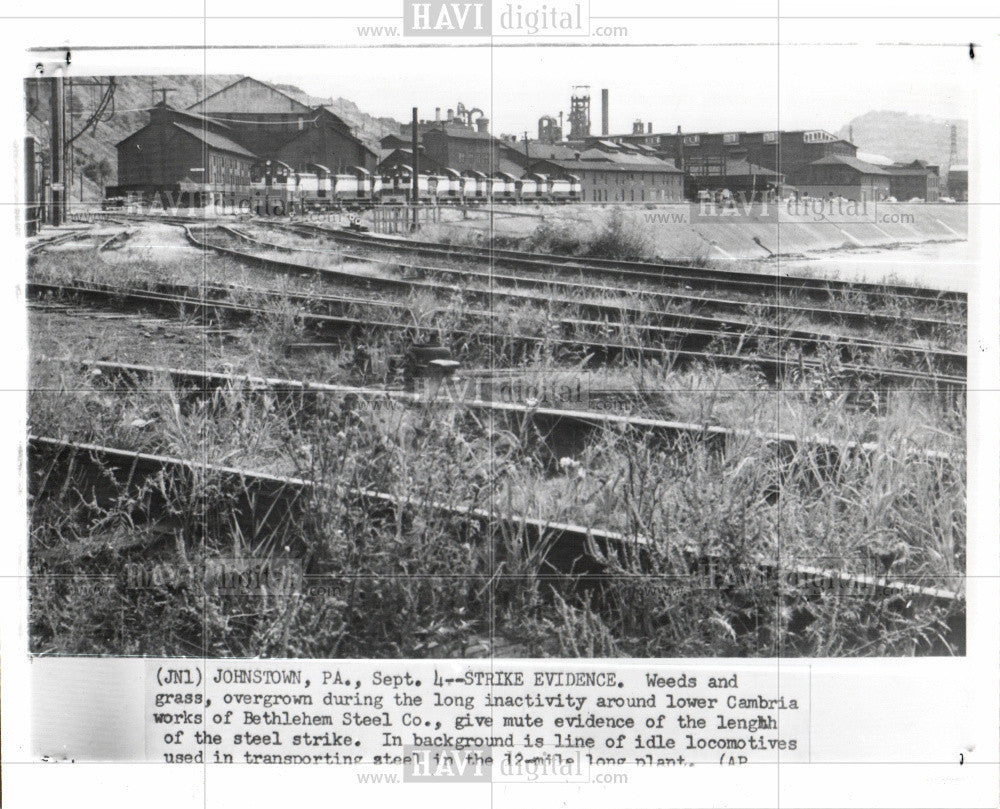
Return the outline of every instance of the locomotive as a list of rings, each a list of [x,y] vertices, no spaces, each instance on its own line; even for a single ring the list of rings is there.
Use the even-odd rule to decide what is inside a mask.
[[[328,210],[357,210],[374,206],[410,204],[413,191],[412,174],[404,168],[382,176],[373,176],[365,168],[353,167],[347,173],[334,173],[321,164],[309,164],[306,171],[296,171],[286,163],[275,160],[264,160],[253,165],[250,177],[250,212],[259,215],[280,215]],[[580,180],[574,176],[553,178],[541,173],[518,178],[507,173],[495,172],[491,177],[477,171],[459,172],[446,167],[441,174],[419,174],[417,185],[417,202],[422,204],[453,205],[475,205],[489,202],[511,204],[562,203],[579,201],[583,195]]]

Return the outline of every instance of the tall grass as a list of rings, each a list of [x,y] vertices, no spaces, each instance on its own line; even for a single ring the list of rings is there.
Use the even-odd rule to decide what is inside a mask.
[[[643,655],[769,655],[779,648],[801,654],[906,654],[939,650],[940,611],[928,608],[902,613],[871,601],[808,597],[789,588],[779,601],[774,581],[711,582],[692,572],[692,560],[713,557],[722,569],[751,571],[763,563],[808,563],[863,572],[901,541],[907,547],[890,572],[955,587],[964,566],[964,480],[958,471],[902,455],[905,436],[871,459],[845,457],[816,484],[816,457],[780,458],[753,436],[719,451],[695,439],[671,446],[618,430],[599,431],[563,462],[546,464],[528,423],[482,423],[462,410],[328,399],[294,412],[265,395],[234,389],[194,398],[159,381],[136,390],[82,394],[79,410],[35,404],[32,428],[52,434],[88,438],[298,475],[321,484],[273,538],[247,536],[233,515],[234,494],[201,479],[193,490],[168,482],[168,533],[142,527],[158,483],[141,494],[97,504],[76,495],[89,490],[78,479],[35,502],[32,513],[33,639],[35,651],[89,651],[194,654],[201,644],[212,654],[336,656],[461,656],[503,650],[537,654]],[[539,547],[490,523],[476,531],[438,507],[444,504],[613,529],[641,543],[634,554],[604,556],[604,575],[596,580],[552,574]],[[202,572],[210,563],[257,557],[261,552],[298,557],[310,579],[272,581],[266,587],[220,592]],[[175,582],[136,589],[122,586],[121,569],[128,562],[150,565],[157,561],[195,571],[179,590]],[[372,488],[393,496],[406,507],[377,507],[358,493]],[[96,415],[87,408],[92,394],[105,397]],[[110,576],[95,593],[93,574]],[[135,427],[134,413],[142,413],[151,423]],[[130,619],[143,613],[146,629]]]

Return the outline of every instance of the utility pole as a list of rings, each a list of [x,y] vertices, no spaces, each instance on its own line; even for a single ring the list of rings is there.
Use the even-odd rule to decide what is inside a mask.
[[[412,127],[411,136],[412,158],[412,186],[411,199],[413,214],[412,230],[417,232],[419,225],[418,218],[419,182],[418,178],[419,174],[419,159],[418,148],[419,144],[418,135],[418,107],[412,107]]]
[[[530,165],[529,140],[529,136],[527,131],[524,131],[523,136],[524,134],[525,149],[526,161],[528,165],[526,168],[531,166]]]
[[[167,102],[167,95],[169,92],[173,92],[175,88],[169,87],[153,87],[152,90],[153,93],[159,92],[161,94],[161,98],[160,103],[166,106]],[[155,103],[155,94],[154,96],[154,105]]]
[[[51,124],[50,150],[51,154],[51,222],[55,227],[63,224],[66,218],[65,151],[64,141],[65,137],[65,108],[64,79],[60,74],[51,78],[51,108],[50,112]]]

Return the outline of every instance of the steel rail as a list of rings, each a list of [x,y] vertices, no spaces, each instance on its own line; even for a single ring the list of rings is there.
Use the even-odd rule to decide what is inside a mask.
[[[628,316],[651,319],[656,323],[685,323],[695,327],[778,335],[817,341],[826,340],[877,349],[900,349],[949,355],[950,361],[965,364],[965,355],[960,352],[859,338],[827,332],[815,332],[775,324],[783,317],[807,316],[826,321],[844,321],[854,324],[896,326],[902,321],[899,316],[866,312],[791,306],[786,304],[761,304],[670,293],[637,291],[623,287],[600,287],[600,291],[630,297],[640,295],[644,298],[663,302],[701,305],[708,302],[710,309],[743,312],[748,308],[773,312],[776,318],[764,324],[687,312],[655,311],[624,303],[616,304],[570,297],[557,297],[552,294],[556,289],[592,295],[596,290],[592,285],[568,281],[553,281],[536,277],[514,276],[474,270],[411,264],[395,264],[396,269],[420,275],[420,279],[406,278],[406,282],[412,289],[425,289],[437,294],[447,293],[467,296],[562,304],[575,307],[591,316],[621,318]],[[907,318],[903,322],[921,336],[956,326],[943,319]],[[265,242],[234,228],[219,224],[220,230],[258,247],[292,253],[303,252],[294,247]],[[465,281],[476,279],[489,286],[483,289],[467,286],[444,285],[422,280],[435,275],[457,277]],[[384,264],[380,259],[351,254],[350,261]],[[526,292],[524,288],[544,290],[547,294],[539,295]]]
[[[152,478],[161,478],[152,491],[162,490],[162,474],[174,475],[195,485],[207,478],[244,495],[233,507],[239,520],[253,519],[253,537],[297,516],[316,495],[360,499],[370,507],[409,511],[422,507],[442,517],[470,525],[474,533],[483,534],[498,530],[509,537],[516,537],[533,547],[548,546],[545,561],[556,571],[600,575],[611,556],[648,563],[659,542],[653,538],[499,512],[490,508],[451,504],[390,494],[371,489],[347,489],[322,485],[306,479],[94,444],[34,435],[28,435],[29,490],[36,499],[65,484],[51,479],[53,468],[60,464],[69,469],[84,467],[101,481],[94,485],[106,488],[109,474],[117,485],[130,491],[139,490]],[[960,611],[964,623],[964,594],[908,581],[902,576],[873,576],[804,565],[782,565],[775,561],[763,560],[754,563],[755,571],[780,584],[812,584],[825,594],[862,595],[883,599],[903,599],[907,606],[918,603]],[[722,555],[705,554],[686,542],[684,548],[690,570],[677,578],[684,579],[708,570],[725,577],[726,561]]]
[[[769,432],[702,423],[639,416],[464,397],[459,385],[443,384],[424,393],[393,389],[333,384],[314,381],[155,366],[99,360],[83,360],[80,365],[113,381],[122,381],[131,388],[136,379],[168,378],[175,385],[208,392],[226,389],[241,389],[253,392],[265,391],[271,394],[290,398],[300,405],[309,396],[329,395],[341,398],[355,397],[374,403],[386,399],[406,406],[471,411],[497,422],[513,419],[533,423],[543,435],[555,430],[570,430],[583,433],[598,429],[611,429],[653,437],[661,441],[701,443],[723,448],[727,445],[758,441],[773,447],[784,457],[793,458],[801,451],[818,458],[822,466],[838,463],[843,458],[858,456],[870,458],[883,450],[878,442],[839,440],[821,436],[800,437],[788,432]],[[951,466],[955,461],[948,452],[921,448],[907,450],[905,457]]]
[[[612,342],[605,338],[567,338],[520,334],[500,335],[460,328],[450,328],[448,333],[474,341],[486,339],[493,345],[497,339],[509,340],[513,347],[548,345],[587,356],[589,362],[626,357],[649,358],[668,363],[680,360],[699,360],[726,367],[758,367],[773,381],[786,372],[807,370],[834,374],[842,379],[871,380],[878,384],[925,384],[936,390],[964,389],[966,382],[961,377],[903,369],[886,369],[852,363],[842,363],[832,370],[818,361],[797,356],[750,356],[689,348],[691,343],[710,344],[720,336],[716,333],[660,327],[659,337],[675,339],[677,346],[638,346]],[[63,296],[87,298],[118,305],[124,304],[197,311],[204,315],[221,314],[242,318],[278,316],[281,312],[229,301],[208,298],[196,287],[182,287],[167,292],[93,284],[65,285],[31,281],[28,285],[28,296]],[[409,335],[438,330],[432,326],[420,326],[402,322],[323,314],[305,313],[299,316],[306,327],[315,332],[369,332],[374,330]],[[252,261],[283,265],[297,274],[303,271],[302,266],[246,254]],[[231,254],[238,251],[216,247]],[[607,328],[606,324],[594,324],[599,328]]]

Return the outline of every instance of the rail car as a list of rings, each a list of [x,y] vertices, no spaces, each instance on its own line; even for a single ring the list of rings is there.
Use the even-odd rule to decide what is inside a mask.
[[[412,175],[404,169],[385,175],[373,175],[362,167],[353,167],[345,173],[334,173],[323,164],[309,164],[306,171],[297,171],[285,162],[274,160],[260,160],[251,167],[248,200],[241,208],[252,215],[275,216],[333,210],[360,210],[374,206],[411,204]],[[582,197],[581,181],[573,175],[559,177],[537,174],[517,178],[508,173],[498,171],[491,175],[471,170],[462,172],[445,167],[440,173],[421,173],[418,178],[418,202],[422,204],[449,205],[507,204],[546,204],[579,201]]]
[[[250,174],[250,212],[256,215],[287,215],[295,210],[298,196],[295,181],[295,172],[288,164],[275,160],[265,160],[252,164]]]

